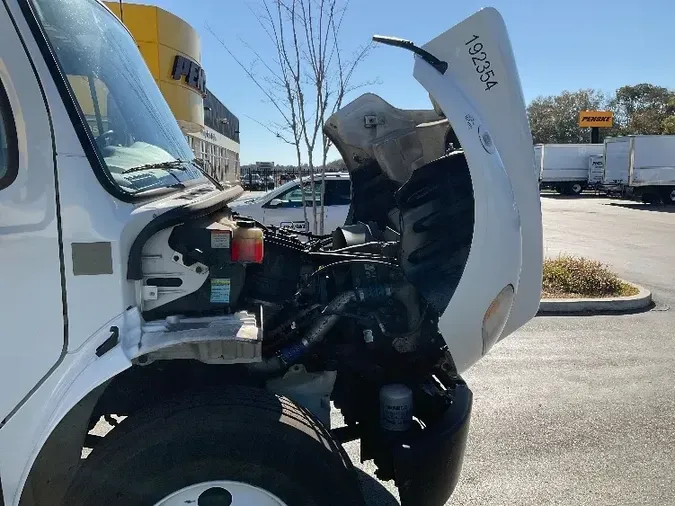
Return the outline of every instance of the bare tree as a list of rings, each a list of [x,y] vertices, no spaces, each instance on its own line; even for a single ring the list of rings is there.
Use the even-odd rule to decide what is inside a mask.
[[[295,147],[298,173],[302,182],[304,219],[308,224],[305,190],[309,189],[311,197],[313,230],[324,233],[324,183],[321,188],[318,206],[315,176],[317,167],[315,162],[316,150],[320,149],[320,174],[323,181],[331,141],[322,133],[326,119],[340,107],[349,92],[368,83],[352,84],[355,69],[367,56],[372,46],[370,42],[356,48],[349,54],[345,54],[341,34],[349,0],[258,0],[251,9],[263,31],[274,47],[274,58],[266,59],[250,44],[242,40],[242,44],[251,51],[254,59],[247,65],[207,26],[208,31],[214,36],[260,90],[279,115],[279,121],[263,126],[278,139]],[[307,157],[309,180],[308,188],[302,169],[303,154]]]

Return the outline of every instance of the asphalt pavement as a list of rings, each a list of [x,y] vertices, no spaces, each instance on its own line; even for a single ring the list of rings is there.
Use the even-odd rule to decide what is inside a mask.
[[[468,447],[458,488],[447,505],[521,506],[562,505],[568,506],[675,505],[675,348],[672,330],[675,324],[675,223],[675,207],[658,207],[585,195],[575,198],[542,195],[546,257],[566,253],[586,256],[603,261],[624,278],[652,289],[656,307],[639,315],[539,317],[497,345],[490,354],[464,375],[474,393],[474,408]],[[394,483],[378,484],[372,477],[373,467],[367,463],[359,467],[369,506],[398,506]],[[345,445],[353,461],[358,462],[358,444]]]

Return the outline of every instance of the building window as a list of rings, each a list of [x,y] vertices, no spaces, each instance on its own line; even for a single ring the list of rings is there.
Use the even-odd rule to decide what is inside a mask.
[[[212,142],[195,136],[189,135],[189,143],[196,158],[203,161],[205,171],[214,178],[220,181],[236,181],[239,177],[239,154],[222,146],[216,142]]]

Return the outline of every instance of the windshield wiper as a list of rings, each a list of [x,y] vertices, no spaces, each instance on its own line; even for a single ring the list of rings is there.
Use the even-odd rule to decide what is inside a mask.
[[[204,170],[196,161],[196,159],[188,160],[181,160],[179,159],[170,161],[147,164],[127,169],[121,172],[124,174],[152,169],[176,169],[182,171],[186,171],[190,168],[195,168],[221,190],[225,189],[220,182],[219,182]],[[181,180],[173,173],[169,171],[169,173],[179,184],[183,184]]]
[[[171,185],[158,187],[153,187],[142,189],[136,192],[134,192],[134,196],[145,196],[149,194],[162,194],[170,192],[177,189],[184,189],[187,187],[182,183],[176,183]]]
[[[188,170],[186,166],[187,165],[191,164],[191,162],[184,160],[171,160],[173,161],[168,161],[148,164],[132,167],[121,172],[124,174],[146,170],[153,169],[169,169]]]

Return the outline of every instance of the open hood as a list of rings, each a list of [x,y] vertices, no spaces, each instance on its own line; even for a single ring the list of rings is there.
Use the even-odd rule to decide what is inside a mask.
[[[366,93],[328,119],[325,130],[343,157],[352,178],[353,200],[348,222],[375,222],[397,234],[401,242],[401,261],[405,274],[440,315],[439,327],[460,372],[479,360],[496,342],[531,319],[538,309],[541,291],[542,251],[541,211],[530,130],[517,69],[503,19],[494,8],[483,9],[419,48],[407,41],[382,37],[374,39],[415,52],[414,76],[430,94],[433,110],[408,111],[397,109],[375,95]]]

